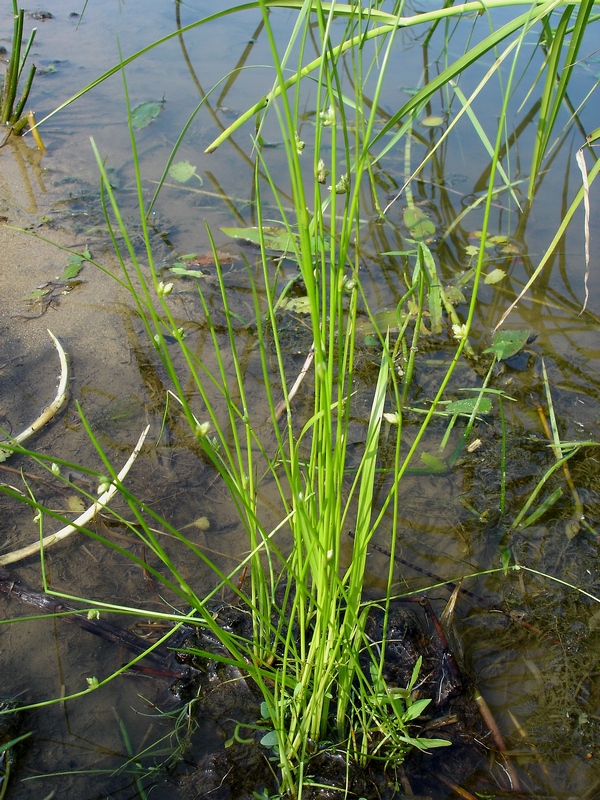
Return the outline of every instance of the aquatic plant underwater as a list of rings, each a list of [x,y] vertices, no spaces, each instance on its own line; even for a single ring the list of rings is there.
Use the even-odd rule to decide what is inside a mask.
[[[247,555],[227,574],[182,530],[178,530],[128,490],[123,472],[117,473],[82,411],[82,420],[104,466],[98,481],[103,506],[118,491],[131,515],[114,514],[146,547],[161,567],[144,566],[185,611],[155,612],[150,616],[174,623],[153,650],[185,623],[205,628],[222,644],[222,651],[196,653],[239,669],[262,692],[260,743],[271,752],[281,794],[299,798],[312,787],[311,762],[317,749],[327,748],[362,766],[374,759],[397,766],[411,749],[445,746],[444,736],[420,736],[416,722],[429,699],[413,701],[411,690],[419,678],[418,665],[408,688],[389,687],[385,679],[385,647],[374,647],[365,625],[374,604],[365,600],[367,557],[375,533],[391,519],[389,571],[378,605],[383,611],[385,632],[391,601],[398,592],[394,558],[401,544],[399,525],[402,480],[416,464],[435,473],[451,469],[470,441],[479,419],[509,400],[493,384],[495,366],[523,349],[529,332],[498,330],[485,353],[477,353],[470,338],[481,285],[502,277],[489,270],[488,249],[497,219],[494,205],[500,195],[525,219],[534,202],[544,161],[560,132],[554,130],[594,7],[593,2],[523,4],[524,13],[496,22],[494,9],[516,8],[514,2],[468,3],[408,15],[400,2],[387,12],[382,6],[265,0],[215,13],[187,29],[251,8],[259,8],[272,53],[273,88],[209,145],[214,150],[252,119],[256,202],[256,229],[228,231],[238,237],[253,237],[261,255],[246,267],[253,319],[240,319],[210,231],[219,306],[198,281],[201,322],[213,352],[198,357],[195,334],[177,314],[178,273],[167,277],[153,255],[147,218],[176,162],[177,150],[202,103],[194,110],[168,160],[154,197],[147,203],[134,123],[130,112],[130,132],[145,253],[142,260],[124,220],[101,154],[92,143],[101,177],[102,201],[122,273],[114,276],[127,290],[165,377],[165,427],[175,418],[199,455],[221,476],[247,535]],[[480,246],[473,248],[471,268],[461,276],[458,294],[450,288],[436,254],[436,226],[413,196],[412,184],[465,116],[490,155],[486,189],[469,210],[481,212]],[[389,254],[400,258],[406,287],[394,313],[383,320],[373,310],[363,278],[363,240],[387,220],[379,185],[381,164],[402,145],[407,178],[394,199],[405,198],[403,249]],[[452,23],[475,26],[474,15],[483,17],[459,58],[444,52],[444,66],[393,113],[383,114],[381,104],[391,55],[403,31],[418,26],[430,37],[437,26]],[[529,91],[539,91],[539,120],[528,160],[527,193],[512,175],[510,138],[513,95],[520,80],[525,47],[533,42],[545,55]],[[411,385],[421,351],[432,339],[452,355],[427,404],[415,410]],[[410,163],[418,123],[440,92],[447,100],[447,118],[433,121],[441,133],[420,164]],[[252,615],[252,637],[247,639],[217,623],[213,602],[224,589]],[[171,556],[175,546],[212,569],[216,582],[211,592],[200,595]],[[286,353],[281,316],[292,309],[303,317],[305,360],[300,368]],[[597,160],[563,215],[563,222],[530,280],[535,280],[566,230],[600,168]],[[492,137],[477,115],[476,98],[486,84],[500,80],[500,108]],[[287,186],[273,172],[262,133],[276,118],[287,165]],[[448,399],[455,368],[466,359],[482,378],[465,399]],[[1,490],[39,511],[43,590],[69,600],[82,599],[50,592],[45,576],[43,527],[48,516],[61,515],[6,486]],[[549,474],[545,474],[512,525],[525,527],[550,508],[551,500],[537,501]],[[289,40],[282,45],[273,31],[270,10],[279,6],[298,12]],[[27,455],[58,476],[68,474],[69,463],[25,449],[14,439],[2,448]],[[550,431],[556,457],[552,475],[589,442],[562,443],[555,422]],[[97,611],[149,617],[148,609],[82,600]],[[488,58],[493,63],[468,94],[461,91],[459,79]],[[449,421],[436,453],[424,452],[423,443],[439,418]],[[140,564],[139,558],[80,523],[73,526]],[[262,397],[248,393],[246,378],[251,362],[261,375]],[[365,385],[359,366],[365,360],[364,331],[368,330],[372,380]],[[361,452],[348,453],[357,419],[365,432]],[[150,50],[149,46],[109,71],[122,71],[127,106],[127,64]],[[277,520],[261,500],[265,485],[277,499]],[[128,666],[104,679],[93,679],[81,694],[98,691]],[[586,523],[576,503],[572,533]],[[497,571],[521,568],[499,557]],[[278,208],[278,221],[264,215],[266,205]],[[377,219],[364,220],[366,206],[376,207]],[[291,279],[283,267],[289,262],[298,266]],[[308,105],[314,128],[303,125]],[[77,95],[90,90],[108,76],[108,72]],[[445,453],[453,435],[453,454]]]

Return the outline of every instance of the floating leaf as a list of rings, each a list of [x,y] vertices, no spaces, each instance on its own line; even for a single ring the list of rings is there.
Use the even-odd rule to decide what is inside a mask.
[[[454,401],[446,405],[444,410],[452,414],[471,414],[477,406],[478,408],[478,413],[490,413],[492,406],[491,400],[486,397],[479,398],[477,397],[470,397],[460,400]]]
[[[215,267],[217,259],[220,264],[234,261],[234,256],[230,253],[223,251],[217,251],[214,253],[211,251],[203,254],[193,253],[180,256],[178,260],[173,265],[174,268],[188,267],[198,269],[206,267]]]
[[[262,236],[264,243],[266,249],[282,253],[293,252],[297,241],[297,237],[290,233],[286,228],[276,226],[262,227]],[[258,227],[236,228],[231,228],[221,228],[222,232],[233,238],[241,239],[259,246],[261,242],[261,232]]]
[[[415,746],[420,747],[425,750],[427,750],[431,748],[435,748],[449,746],[453,744],[452,741],[448,740],[435,739],[427,737],[428,738],[422,738],[418,737],[410,740]]]
[[[506,275],[505,271],[499,268],[496,268],[487,274],[484,279],[484,284],[492,285],[497,283],[501,281]]]
[[[430,115],[422,119],[420,124],[426,127],[436,127],[440,126],[444,124],[444,117],[437,115]]]
[[[530,331],[526,330],[517,330],[515,331],[500,331],[495,334],[492,345],[483,352],[486,353],[491,353],[495,355],[498,360],[504,360],[518,353],[525,345],[530,335]]]
[[[196,278],[205,277],[205,273],[198,269],[188,269],[184,266],[180,266],[174,265],[169,271],[174,274],[181,276],[188,277],[192,277]]]
[[[404,223],[409,230],[412,237],[418,241],[423,241],[428,239],[435,234],[435,225],[421,209],[415,206],[409,206],[404,211],[403,217]]]
[[[366,329],[371,331],[375,330],[380,331],[392,330],[397,329],[399,320],[398,319],[398,311],[395,307],[394,309],[384,309],[376,313],[374,316],[375,327],[370,320],[366,323]]]
[[[309,314],[311,309],[309,298],[307,297],[299,297],[297,298],[291,298],[282,304],[282,308],[288,311],[303,314]]]
[[[23,298],[24,301],[34,302],[47,295],[51,292],[50,288],[42,288],[34,290],[30,295]]]
[[[83,501],[80,496],[76,495],[72,495],[67,498],[67,504],[68,510],[74,513],[82,513],[85,509],[85,505]]]
[[[466,298],[460,289],[456,286],[449,286],[445,288],[445,292],[446,300],[453,306],[466,302]]]
[[[437,456],[432,455],[426,452],[422,452],[420,457],[422,461],[428,469],[435,473],[445,473],[447,470],[447,465],[442,459]]]
[[[205,516],[201,516],[192,522],[185,527],[195,527],[200,530],[204,531],[210,529],[210,523],[209,519]]]
[[[169,176],[176,181],[180,183],[185,183],[193,177],[196,177],[202,185],[203,183],[201,176],[197,175],[196,170],[197,168],[188,161],[181,161],[172,164],[168,171]]]
[[[152,102],[147,102],[137,105],[131,112],[131,122],[133,127],[137,130],[141,130],[150,124],[159,114],[165,102],[164,98],[163,100]]]
[[[483,242],[484,248],[489,249],[495,246],[493,239],[494,237],[487,236]],[[476,230],[469,233],[469,237],[481,240],[483,233],[481,230]]]
[[[86,261],[90,260],[91,256],[87,247],[83,253],[72,253],[69,257],[67,265],[60,276],[58,281],[69,281],[76,277],[82,269]]]
[[[52,74],[56,72],[57,68],[56,64],[50,63],[45,66],[38,67],[35,74],[39,77]]]

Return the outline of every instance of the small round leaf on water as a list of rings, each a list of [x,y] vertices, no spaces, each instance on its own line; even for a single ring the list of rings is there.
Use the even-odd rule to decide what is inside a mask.
[[[439,457],[426,452],[422,452],[420,457],[423,464],[433,473],[445,473],[447,469],[446,463]]]
[[[444,117],[437,115],[430,115],[421,120],[420,125],[427,127],[436,127],[440,126],[444,124]]]
[[[311,310],[311,305],[309,297],[298,297],[296,298],[290,298],[280,305],[285,310],[299,314],[309,314]]]
[[[85,505],[83,501],[80,496],[76,495],[72,495],[67,498],[67,504],[68,510],[74,513],[82,513],[85,509]]]
[[[403,216],[404,223],[409,230],[412,238],[419,241],[426,240],[433,236],[436,230],[434,223],[429,218],[421,209],[416,206],[412,205],[404,209]]]
[[[208,530],[210,527],[210,521],[206,516],[202,516],[190,523],[190,525],[200,530]]]
[[[131,125],[137,130],[141,130],[150,124],[159,114],[163,107],[165,100],[154,102],[148,102],[140,104],[131,111]]]
[[[530,335],[530,330],[518,330],[508,331],[504,330],[497,332],[494,336],[492,345],[483,351],[485,353],[491,353],[495,355],[498,360],[504,360],[519,352],[525,346]]]
[[[203,184],[202,178],[195,172],[197,168],[188,161],[181,161],[172,164],[169,168],[168,173],[169,177],[180,183],[185,183],[193,177],[196,177]]]
[[[488,285],[492,285],[497,283],[501,281],[506,275],[505,271],[499,268],[497,268],[490,271],[484,278],[484,282]]]

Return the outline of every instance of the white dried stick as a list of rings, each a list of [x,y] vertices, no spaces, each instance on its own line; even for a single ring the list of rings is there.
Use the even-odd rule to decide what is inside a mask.
[[[43,410],[39,417],[34,422],[15,437],[13,437],[9,440],[11,444],[21,444],[29,438],[40,429],[55,415],[65,402],[67,395],[68,373],[68,367],[66,354],[60,342],[50,330],[47,330],[58,352],[60,361],[61,373],[56,396],[53,402]],[[0,448],[0,462],[4,461],[13,454],[12,450]]]

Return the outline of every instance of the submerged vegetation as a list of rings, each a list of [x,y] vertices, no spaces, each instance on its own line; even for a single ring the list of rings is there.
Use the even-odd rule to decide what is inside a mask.
[[[483,416],[498,414],[502,459],[507,455],[504,406],[512,400],[496,381],[499,365],[523,351],[531,332],[499,329],[483,347],[471,338],[482,286],[500,283],[506,274],[489,256],[494,247],[510,256],[511,234],[498,229],[497,199],[502,197],[520,221],[527,217],[541,185],[543,168],[558,132],[555,127],[594,7],[593,2],[524,4],[523,14],[494,16],[495,8],[515,8],[514,2],[468,3],[410,15],[401,3],[360,5],[265,0],[222,11],[175,34],[249,8],[260,9],[272,56],[273,88],[207,147],[211,152],[252,119],[256,226],[226,232],[259,244],[258,259],[245,261],[248,304],[241,310],[231,292],[211,230],[206,231],[214,263],[214,282],[204,283],[184,264],[169,274],[154,259],[147,218],[168,175],[192,178],[195,168],[175,159],[186,129],[169,157],[154,197],[146,202],[134,120],[129,118],[144,250],[142,258],[128,230],[101,154],[93,144],[100,174],[103,207],[122,272],[114,276],[128,291],[164,379],[164,427],[176,424],[194,452],[222,478],[247,536],[247,554],[227,573],[189,535],[158,516],[150,502],[130,493],[82,413],[83,421],[103,463],[99,493],[117,489],[129,510],[114,515],[153,555],[155,565],[143,565],[182,609],[152,613],[156,618],[209,630],[221,649],[187,645],[187,654],[228,665],[260,692],[261,717],[254,722],[259,742],[269,753],[280,793],[289,797],[318,796],[312,765],[316,753],[330,752],[350,764],[381,762],[393,777],[409,750],[446,746],[443,731],[423,732],[416,722],[433,698],[416,698],[413,689],[424,680],[418,660],[406,686],[393,686],[386,678],[386,637],[398,588],[395,566],[402,544],[402,485],[415,467],[425,474],[447,474],[476,442],[474,433]],[[489,155],[485,190],[463,213],[477,212],[480,225],[468,268],[450,276],[439,256],[444,235],[413,192],[414,183],[465,116]],[[568,536],[590,529],[566,463],[590,441],[562,443],[546,379],[550,439],[555,460],[519,509],[507,509],[504,470],[499,492],[498,524],[508,531],[530,527],[559,500],[563,490],[542,497],[547,480],[562,468],[574,502]],[[403,31],[418,26],[427,38],[449,22],[442,67],[392,113],[381,108],[391,57]],[[390,313],[374,307],[364,277],[368,248],[387,227],[396,202],[404,203],[398,247],[385,255],[398,259],[402,296]],[[520,172],[512,161],[511,112],[531,45],[541,52],[540,67],[527,91],[539,93],[539,122],[527,156],[520,150]],[[368,556],[376,535],[384,532],[390,563],[377,601],[366,600]],[[214,602],[222,590],[252,618],[250,637],[220,623]],[[415,376],[425,351],[444,354],[444,368],[429,386],[426,404],[416,391]],[[494,79],[501,86],[494,131],[477,116],[477,95]],[[182,569],[172,553],[177,547],[213,571],[215,584],[208,593],[197,591],[193,569]],[[191,324],[180,315],[179,286],[196,280],[199,318]],[[275,173],[264,137],[277,123],[285,156],[286,179]],[[279,6],[298,12],[288,42],[278,41],[270,11]],[[405,183],[389,191],[384,163],[402,146]],[[540,265],[548,259],[587,194],[583,188],[571,203]],[[294,334],[303,353],[300,361],[286,351],[285,315],[293,312],[302,320]],[[418,164],[413,163],[421,126],[439,132]],[[97,610],[148,616],[147,608],[88,601]],[[55,511],[9,487],[3,491],[37,509],[41,523]],[[493,573],[518,569],[507,547],[499,548]],[[69,476],[66,462],[29,452],[46,469]],[[460,25],[473,27],[461,56],[451,56]],[[80,524],[81,529],[139,564],[142,559]],[[381,636],[374,639],[369,621],[374,609],[382,614]],[[468,365],[473,385],[461,385],[455,374],[459,365]],[[248,372],[259,373],[261,392],[247,390]],[[89,680],[88,694],[109,683],[114,676]],[[110,72],[122,71],[128,108],[126,66],[132,56]],[[599,161],[586,174],[586,187],[596,178]],[[431,110],[441,97],[443,116]],[[40,555],[45,592],[44,542]],[[6,449],[26,452],[15,440]]]

